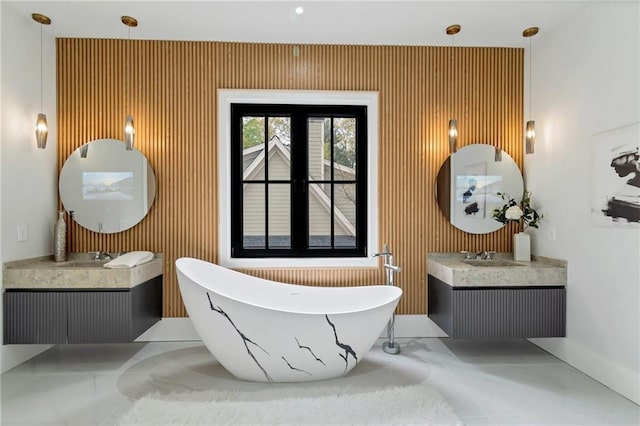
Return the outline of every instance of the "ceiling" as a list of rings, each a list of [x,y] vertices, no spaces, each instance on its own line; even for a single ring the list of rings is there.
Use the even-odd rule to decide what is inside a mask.
[[[102,38],[129,38],[128,28],[120,22],[121,15],[131,15],[139,21],[138,27],[131,29],[131,39],[231,41],[250,42],[396,45],[451,45],[453,41],[456,46],[488,46],[525,47],[529,41],[521,36],[524,29],[531,26],[540,26],[539,37],[550,32],[584,5],[586,1],[454,1],[340,1],[327,0],[323,1],[39,1],[2,1],[2,7],[11,9],[31,22],[30,13],[37,12],[49,16],[53,23],[44,29],[45,33],[55,37]],[[453,38],[445,34],[445,28],[452,24],[460,24],[463,30]],[[303,6],[305,12],[299,16],[294,11],[297,6]]]

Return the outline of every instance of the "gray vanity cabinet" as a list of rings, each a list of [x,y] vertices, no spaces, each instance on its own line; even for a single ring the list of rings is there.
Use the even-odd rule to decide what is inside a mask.
[[[71,289],[60,288],[50,289],[6,289],[4,293],[4,344],[42,344],[131,342],[161,318],[162,302],[162,274],[131,288]]]
[[[492,286],[488,285],[471,287],[449,285],[432,275],[428,275],[428,316],[452,338],[463,339],[484,339],[488,340],[518,338],[553,337],[565,337],[565,286]]]
[[[4,344],[16,343],[20,344],[25,343],[43,344],[52,343],[66,343],[67,327],[67,294],[62,292],[40,291],[17,291],[5,290],[4,295],[4,304],[3,308],[4,316]]]

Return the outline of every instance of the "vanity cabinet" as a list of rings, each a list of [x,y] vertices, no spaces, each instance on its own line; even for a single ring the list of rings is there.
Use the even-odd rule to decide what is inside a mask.
[[[512,253],[497,253],[492,260],[465,259],[459,253],[429,253],[427,257],[428,275],[428,317],[453,339],[483,339],[487,340],[521,338],[552,337],[565,337],[567,265],[566,261],[536,256],[529,262],[514,261]]]
[[[565,337],[565,311],[566,307],[564,286],[507,285],[493,286],[489,285],[477,286],[453,286],[444,282],[432,275],[428,275],[428,316],[452,338],[463,339],[484,339],[489,340],[500,339],[547,337]]]
[[[131,342],[162,318],[162,275],[158,275],[144,282],[129,288],[92,288],[86,289],[68,288],[32,289],[16,288],[4,289],[4,344],[42,344]]]

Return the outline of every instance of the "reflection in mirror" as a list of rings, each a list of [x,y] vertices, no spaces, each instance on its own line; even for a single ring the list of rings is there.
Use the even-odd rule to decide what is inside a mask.
[[[518,202],[522,197],[524,186],[520,169],[513,159],[505,151],[501,151],[501,156],[497,156],[495,146],[483,144],[475,144],[463,147],[446,159],[440,169],[437,177],[435,191],[439,208],[452,225],[466,232],[474,234],[481,234],[493,232],[505,225],[491,218],[493,209],[501,207],[505,202],[497,193],[507,193]]]
[[[75,150],[65,162],[60,173],[59,186],[60,196],[65,210],[74,212],[74,220],[80,225],[92,231],[104,233],[114,233],[123,231],[132,227],[141,221],[147,214],[154,200],[156,191],[156,182],[154,172],[144,155],[136,149],[126,151],[124,142],[114,139],[100,139],[88,143]]]

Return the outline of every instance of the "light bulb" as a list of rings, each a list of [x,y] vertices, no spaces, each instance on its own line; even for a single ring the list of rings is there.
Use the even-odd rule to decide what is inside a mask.
[[[525,150],[526,154],[534,154],[535,136],[535,121],[531,120],[526,123],[525,140]]]
[[[135,132],[133,117],[127,114],[125,122],[125,146],[126,150],[132,150],[133,148]]]
[[[452,153],[456,152],[457,148],[457,139],[458,135],[457,126],[457,121],[456,119],[453,119],[449,120],[449,128],[448,132],[449,138],[450,152]]]
[[[527,123],[526,136],[528,139],[532,139],[535,138],[535,125],[534,121],[530,121]]]
[[[46,117],[45,113],[39,113],[37,119],[36,125],[35,132],[37,143],[37,147],[41,149],[45,149],[47,140],[48,133],[48,129]]]

